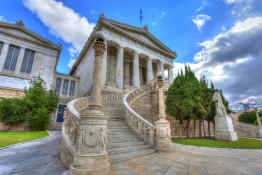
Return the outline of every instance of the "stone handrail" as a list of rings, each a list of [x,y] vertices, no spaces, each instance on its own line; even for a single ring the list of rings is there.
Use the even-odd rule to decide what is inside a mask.
[[[64,122],[62,128],[62,140],[63,144],[62,145],[62,150],[66,153],[61,155],[65,157],[61,159],[66,166],[68,166],[72,163],[73,155],[76,151],[77,143],[77,137],[79,136],[80,122],[80,111],[88,107],[88,98],[86,97],[82,97],[84,98],[80,98],[73,100],[67,104],[67,106],[64,117]],[[67,155],[66,157],[64,156]]]
[[[138,136],[139,136],[147,143],[153,146],[154,144],[154,140],[156,127],[150,122],[145,119],[135,111],[132,109],[131,104],[135,102],[138,96],[147,91],[152,89],[152,84],[149,84],[133,90],[132,90],[126,94],[125,94],[123,99],[124,107],[123,107],[126,114],[125,115],[125,119],[130,127],[136,132]]]

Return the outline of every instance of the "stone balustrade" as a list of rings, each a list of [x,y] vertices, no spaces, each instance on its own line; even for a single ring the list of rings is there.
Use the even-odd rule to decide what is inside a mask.
[[[139,96],[143,93],[147,91],[151,91],[153,87],[152,84],[153,83],[150,83],[146,85],[136,89],[132,90],[125,95],[123,99],[125,115],[125,119],[130,128],[132,128],[136,133],[142,139],[147,143],[153,146],[154,146],[155,135],[156,127],[151,123],[145,119],[137,113],[131,108],[132,103],[134,103]]]
[[[88,98],[86,97],[82,97],[84,98],[79,98],[72,101],[67,104],[67,106],[64,117],[64,123],[62,129],[62,138],[61,151],[61,155],[60,153],[61,160],[64,164],[66,166],[69,168],[73,161],[73,156],[74,154],[77,150],[77,140],[79,136],[80,130],[80,111],[88,107]]]

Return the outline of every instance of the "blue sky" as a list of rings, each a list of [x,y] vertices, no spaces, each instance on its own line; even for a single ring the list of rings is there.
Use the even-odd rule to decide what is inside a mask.
[[[79,52],[84,44],[96,23],[101,13],[104,13],[106,18],[110,18],[122,22],[137,26],[141,26],[139,18],[139,11],[141,7],[143,11],[143,24],[148,25],[149,31],[169,47],[177,52],[178,56],[174,63],[175,67],[174,72],[183,67],[185,63],[189,64],[198,76],[205,74],[209,79],[213,81],[218,88],[224,89],[227,97],[233,102],[240,100],[247,100],[250,98],[262,98],[261,90],[262,88],[261,82],[258,86],[256,81],[260,81],[262,76],[256,76],[261,74],[257,66],[262,65],[258,58],[262,55],[256,45],[250,45],[255,42],[259,47],[260,31],[262,35],[261,20],[262,4],[261,0],[161,0],[142,1],[136,0],[79,0],[75,1],[71,0],[2,0],[0,7],[0,19],[8,22],[24,21],[25,27],[58,44],[63,43],[63,49],[57,69],[57,72],[68,73]],[[245,75],[253,71],[256,78],[251,84],[257,84],[252,87],[247,86],[242,80],[251,81]],[[258,36],[253,36],[254,30]],[[242,79],[238,78],[241,73]],[[255,49],[244,49],[251,47]]]

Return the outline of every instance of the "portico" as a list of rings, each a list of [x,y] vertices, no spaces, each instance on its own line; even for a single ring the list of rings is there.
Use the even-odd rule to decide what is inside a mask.
[[[127,89],[133,87],[138,87],[145,84],[150,81],[157,78],[157,75],[160,74],[164,76],[167,80],[173,80],[172,70],[172,66],[169,62],[168,64],[156,58],[152,58],[144,53],[140,53],[136,50],[132,48],[122,46],[118,43],[111,40],[107,40],[105,46],[106,44],[106,51],[104,55],[103,62],[103,76],[105,77],[103,81],[103,85],[109,87],[120,89]],[[168,76],[166,77],[164,75],[165,70],[168,70]]]

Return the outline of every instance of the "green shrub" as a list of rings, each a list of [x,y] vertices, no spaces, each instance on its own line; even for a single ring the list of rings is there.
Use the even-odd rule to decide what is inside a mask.
[[[43,107],[41,107],[36,109],[32,112],[31,118],[30,116],[29,121],[29,125],[30,125],[32,130],[45,130],[47,128],[50,121],[49,113],[48,112],[47,108]]]
[[[243,123],[251,124],[255,124],[257,120],[256,113],[257,112],[245,112],[239,116],[238,120]],[[262,116],[262,112],[260,112],[259,115]]]
[[[52,91],[47,91],[44,87],[44,81],[39,77],[38,77],[31,81],[31,85],[29,89],[25,90],[25,94],[24,98],[20,99],[0,99],[0,121],[7,123],[12,123],[19,122],[28,121],[30,127],[34,130],[45,130],[50,122],[50,118],[49,114],[55,111],[59,100],[57,95]]]
[[[1,121],[8,124],[20,122],[24,122],[26,119],[26,113],[27,115],[25,102],[23,99],[19,99],[15,98],[13,99],[1,99],[0,102],[0,121]]]

